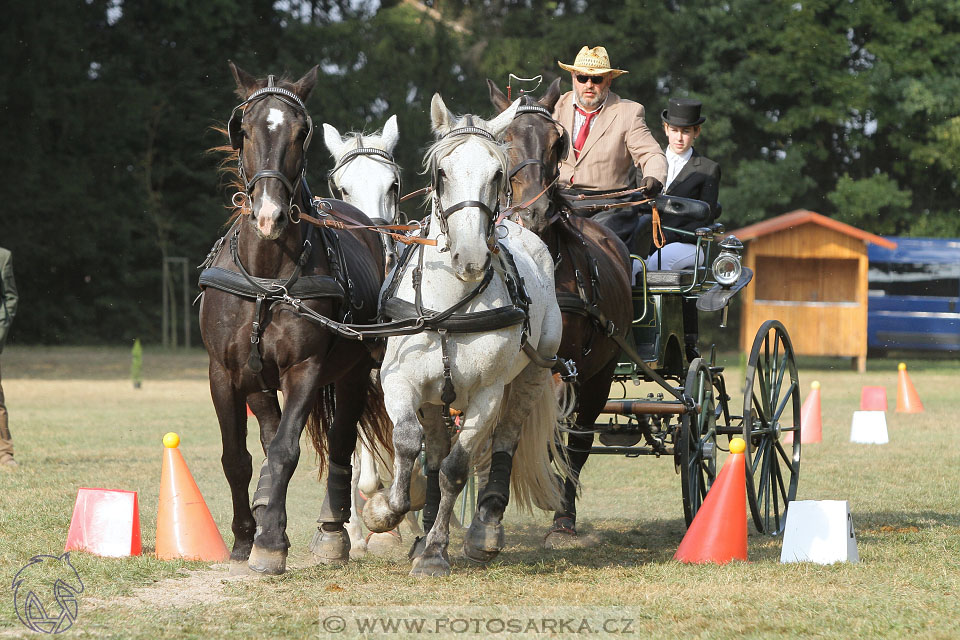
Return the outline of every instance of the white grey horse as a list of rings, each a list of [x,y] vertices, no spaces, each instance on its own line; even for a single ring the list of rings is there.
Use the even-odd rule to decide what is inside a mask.
[[[560,490],[552,461],[563,463],[554,446],[558,440],[557,409],[549,368],[561,341],[562,324],[554,290],[553,263],[546,246],[535,234],[509,221],[497,222],[498,199],[506,185],[506,154],[495,138],[511,123],[518,102],[489,122],[473,116],[455,117],[446,107],[438,94],[431,103],[432,128],[438,138],[423,161],[433,180],[428,236],[437,246],[417,246],[402,257],[381,296],[382,314],[393,319],[422,318],[427,331],[388,338],[381,374],[387,410],[394,425],[395,462],[392,486],[370,497],[363,511],[364,522],[371,531],[386,531],[396,526],[411,507],[410,484],[415,461],[425,441],[428,474],[439,472],[440,500],[436,517],[418,555],[414,555],[411,576],[449,575],[449,525],[455,500],[467,481],[472,459],[489,461],[489,477],[477,500],[477,510],[464,541],[464,555],[478,562],[490,562],[504,546],[502,516],[512,491],[519,506],[549,509],[560,503]],[[462,411],[459,437],[451,446],[449,407]]]
[[[369,133],[351,132],[342,135],[336,127],[327,123],[323,123],[324,141],[333,158],[335,165],[328,175],[328,183],[331,196],[341,199],[359,208],[376,224],[389,224],[397,221],[401,185],[400,170],[392,154],[400,137],[396,115],[391,115],[380,132]],[[365,442],[359,441],[353,460],[351,516],[345,527],[351,540],[350,557],[362,557],[368,550],[376,554],[386,554],[402,543],[399,529],[379,533],[372,533],[366,539],[361,526],[358,505],[359,494],[369,496],[391,481],[393,458],[388,452],[370,449]],[[415,510],[420,510],[425,499],[426,482],[421,474],[414,474],[412,491]],[[388,270],[394,263],[394,244],[388,236],[382,235]],[[412,512],[405,519],[408,530],[416,536],[424,533]]]

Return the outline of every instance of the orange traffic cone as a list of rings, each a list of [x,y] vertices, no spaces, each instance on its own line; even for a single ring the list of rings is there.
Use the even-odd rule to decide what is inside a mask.
[[[822,442],[821,402],[820,393],[820,385],[819,381],[812,381],[811,386],[811,391],[801,408],[800,429],[801,444]],[[785,431],[782,440],[784,444],[793,444],[794,432]]]
[[[914,387],[906,371],[906,364],[902,362],[898,364],[898,388],[896,412],[909,413],[920,413],[925,410]]]
[[[175,433],[168,433],[163,437],[164,451],[157,521],[156,554],[158,558],[167,560],[179,558],[206,561],[225,561],[229,556],[229,552],[206,504],[179,450],[179,436]]]
[[[745,466],[744,458],[745,442],[740,437],[730,441],[730,455],[703,502],[674,556],[676,560],[686,563],[710,563],[725,564],[733,560],[747,560],[747,532],[746,509]]]

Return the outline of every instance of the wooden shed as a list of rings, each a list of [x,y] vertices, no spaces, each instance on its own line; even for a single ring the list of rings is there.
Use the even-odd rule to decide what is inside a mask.
[[[865,371],[867,347],[868,266],[867,245],[871,243],[895,249],[896,243],[809,210],[797,210],[732,232],[745,244],[744,265],[754,270],[754,281],[741,294],[742,308],[740,342],[742,349],[749,350],[758,329],[767,319],[778,319],[785,325],[797,355],[822,355],[854,358],[859,372]]]

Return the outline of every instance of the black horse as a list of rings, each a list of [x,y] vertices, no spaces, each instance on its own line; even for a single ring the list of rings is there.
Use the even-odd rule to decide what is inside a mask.
[[[557,184],[560,160],[567,151],[569,136],[550,114],[560,95],[558,78],[538,102],[525,95],[513,121],[504,134],[504,141],[509,143],[511,204],[517,207],[522,224],[539,235],[548,246],[556,264],[555,276],[557,297],[563,320],[563,336],[558,357],[575,363],[578,383],[575,428],[568,433],[566,448],[571,474],[565,481],[562,508],[556,512],[545,542],[547,546],[563,545],[576,537],[576,499],[579,475],[588,457],[594,438],[594,422],[604,407],[621,348],[614,337],[624,337],[631,325],[633,311],[630,281],[630,260],[627,248],[614,232],[593,220],[573,215],[561,196]],[[488,80],[491,102],[501,112],[512,104],[493,82]]]
[[[312,121],[304,105],[317,80],[316,66],[296,82],[255,78],[230,63],[242,102],[235,108],[226,130],[231,144],[221,147],[236,179],[235,210],[229,232],[210,250],[201,279],[200,329],[210,358],[209,372],[211,392],[222,434],[222,464],[232,492],[234,544],[230,558],[235,569],[247,562],[254,571],[277,574],[284,572],[289,541],[286,535],[286,491],[300,454],[299,438],[305,425],[327,473],[328,498],[320,512],[319,527],[309,547],[325,563],[342,563],[348,559],[349,539],[342,525],[349,519],[351,463],[360,421],[365,435],[390,448],[390,431],[380,388],[370,375],[375,363],[365,342],[348,339],[349,332],[336,330],[340,323],[363,324],[376,321],[377,299],[384,275],[384,256],[375,234],[332,230],[317,223],[305,178],[306,154],[312,135]],[[252,473],[252,458],[246,447],[246,402],[258,419],[265,456],[252,508],[248,488]],[[370,224],[362,212],[340,201],[322,201],[323,207],[345,213],[352,219]],[[276,391],[283,394],[282,412]]]

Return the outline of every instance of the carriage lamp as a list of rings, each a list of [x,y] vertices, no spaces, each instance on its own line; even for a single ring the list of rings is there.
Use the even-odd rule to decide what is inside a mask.
[[[727,287],[731,286],[737,282],[742,272],[741,259],[741,254],[743,250],[743,243],[733,235],[730,235],[719,243],[721,251],[713,263],[712,270],[715,279],[722,286]]]

